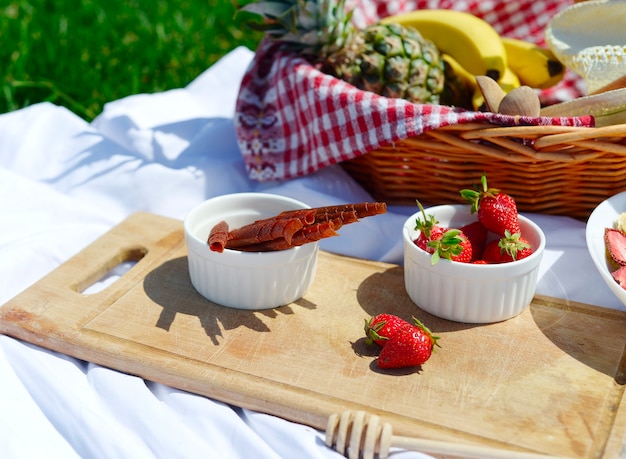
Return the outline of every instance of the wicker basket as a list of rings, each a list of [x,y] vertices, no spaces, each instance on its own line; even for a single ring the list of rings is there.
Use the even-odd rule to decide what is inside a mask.
[[[376,150],[342,164],[346,171],[376,199],[390,204],[415,205],[417,198],[424,205],[463,202],[458,191],[479,184],[481,174],[486,173],[489,186],[498,188],[514,197],[520,211],[562,215],[584,220],[601,201],[626,189],[626,124],[595,128],[552,126],[524,126],[496,127],[492,124],[474,123],[440,128]]]

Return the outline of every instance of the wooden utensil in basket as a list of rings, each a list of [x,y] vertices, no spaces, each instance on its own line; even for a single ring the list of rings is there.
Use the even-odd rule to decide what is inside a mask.
[[[391,204],[415,205],[416,198],[425,205],[463,202],[458,191],[478,183],[482,174],[487,173],[490,186],[502,189],[515,198],[519,211],[563,215],[585,220],[600,202],[626,188],[626,124],[601,127],[531,126],[498,126],[486,123],[470,123],[439,128],[378,149],[356,158],[342,163],[345,170],[376,199]]]

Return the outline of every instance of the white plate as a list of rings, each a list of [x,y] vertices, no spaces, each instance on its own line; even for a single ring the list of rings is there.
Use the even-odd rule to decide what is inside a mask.
[[[620,214],[626,211],[626,192],[622,192],[604,201],[596,207],[588,219],[586,227],[586,241],[589,252],[596,267],[607,284],[612,291],[622,303],[626,306],[626,291],[612,278],[606,256],[606,250],[604,240],[604,230],[608,227],[614,227],[615,222]]]

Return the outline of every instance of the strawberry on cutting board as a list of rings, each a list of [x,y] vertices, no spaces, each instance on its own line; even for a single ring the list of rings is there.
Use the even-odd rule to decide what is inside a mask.
[[[408,323],[397,331],[387,342],[381,351],[377,361],[378,367],[382,369],[403,368],[421,365],[427,361],[430,357],[434,347],[437,343],[438,337],[432,335],[429,329],[422,324],[419,320],[414,318],[415,324]]]
[[[365,343],[370,344],[374,342],[381,346],[385,346],[386,342],[401,328],[410,323],[405,320],[395,315],[384,313],[375,316],[370,319],[365,321],[365,325],[364,329],[367,338]]]
[[[380,368],[400,368],[416,366],[423,364],[430,358],[434,345],[440,346],[436,341],[440,338],[433,335],[431,331],[420,321],[414,317],[411,323],[395,315],[383,313],[375,316],[365,322],[366,343],[371,344],[375,342],[382,347],[377,363]]]
[[[478,221],[482,223],[484,227],[504,238],[506,230],[513,234],[521,232],[518,215],[518,212],[515,200],[509,195],[501,192],[495,188],[488,188],[487,183],[487,179],[484,174],[481,178],[481,185],[476,187],[476,189],[465,189],[460,191],[461,196],[469,202],[471,206],[471,212],[477,214]]]

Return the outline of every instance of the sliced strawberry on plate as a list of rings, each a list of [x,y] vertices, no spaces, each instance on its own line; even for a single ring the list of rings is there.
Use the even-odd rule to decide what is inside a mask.
[[[611,273],[612,276],[615,280],[621,287],[626,289],[626,266],[623,266]]]
[[[604,237],[605,245],[607,249],[608,257],[618,265],[622,266],[626,265],[626,234],[614,228],[605,228]]]

